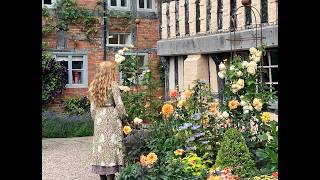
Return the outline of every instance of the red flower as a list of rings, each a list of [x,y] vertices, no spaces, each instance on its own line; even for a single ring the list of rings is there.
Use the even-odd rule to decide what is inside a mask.
[[[278,177],[278,172],[275,172],[273,173],[272,174],[273,177]]]
[[[175,89],[174,89],[170,91],[170,97],[172,98],[176,98],[178,94],[178,91]]]

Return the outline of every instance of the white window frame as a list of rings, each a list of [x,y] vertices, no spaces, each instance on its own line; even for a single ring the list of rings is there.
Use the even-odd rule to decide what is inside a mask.
[[[271,51],[273,51],[271,48],[270,50],[266,50],[266,53],[268,61],[268,65],[258,66],[258,68],[266,69],[268,70],[269,78],[268,82],[264,82],[267,84],[271,87],[272,87],[273,83],[274,84],[278,85],[278,82],[273,82],[272,78],[272,74],[271,69],[276,68],[278,68],[278,65],[272,65],[271,62]],[[273,103],[269,103],[271,109],[278,109],[278,101],[277,101]],[[272,92],[271,88],[270,91]]]
[[[148,63],[148,53],[139,53],[129,52],[125,52],[124,55],[129,56],[131,55],[144,56],[144,62],[142,67],[140,67],[144,70],[143,71],[149,70]],[[120,83],[122,86],[123,81],[122,76],[122,70],[120,73]]]
[[[52,2],[52,4],[50,5],[44,4],[44,0],[42,0],[42,7],[46,7],[50,9],[53,9],[55,4],[56,4],[57,0],[51,0]]]
[[[108,8],[112,9],[125,10],[130,10],[130,0],[127,0],[127,6],[125,7],[123,7],[119,4],[121,4],[121,0],[116,0],[117,2],[117,6],[111,6],[111,0],[108,0]]]
[[[155,0],[151,0],[152,2],[152,8],[147,8],[147,0],[144,0],[144,8],[140,8],[139,5],[139,0],[137,0],[137,10],[140,11],[152,11],[152,12],[156,10],[155,5],[156,1]]]
[[[108,31],[107,36],[107,46],[120,47],[129,46],[127,45],[131,44],[132,40],[132,34],[130,33],[120,33],[114,32],[116,33],[109,33]],[[117,34],[118,36],[118,44],[110,44],[109,41],[109,34]],[[119,36],[121,34],[125,34],[129,36],[129,42],[126,44],[119,44],[120,39]]]
[[[68,57],[68,83],[66,84],[66,88],[88,88],[88,57],[86,52],[52,52],[53,57],[56,59],[58,58],[56,57]],[[83,83],[81,84],[73,84],[72,81],[72,57],[82,57],[83,65]]]

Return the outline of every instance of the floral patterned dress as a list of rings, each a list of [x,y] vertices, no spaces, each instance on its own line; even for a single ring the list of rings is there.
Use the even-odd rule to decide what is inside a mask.
[[[92,172],[97,174],[104,175],[113,174],[119,171],[119,166],[123,165],[123,153],[124,149],[123,141],[122,124],[121,120],[126,114],[125,109],[123,103],[121,99],[120,92],[117,82],[112,82],[111,89],[111,93],[109,94],[103,107],[99,107],[95,106],[94,102],[91,102],[91,106],[90,109],[92,118],[94,121],[94,135],[93,140],[91,162],[92,168]]]

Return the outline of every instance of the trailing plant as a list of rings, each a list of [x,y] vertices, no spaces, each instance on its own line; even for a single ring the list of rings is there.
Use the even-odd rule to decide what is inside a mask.
[[[53,100],[56,96],[61,94],[67,83],[67,69],[63,66],[62,66],[61,62],[55,61],[52,57],[50,53],[46,51],[42,51],[42,105],[46,106],[48,104]]]
[[[80,115],[86,112],[89,112],[90,110],[90,103],[89,99],[85,96],[78,98],[73,98],[67,99],[64,103],[64,107],[67,112],[74,114],[78,114]]]
[[[232,128],[229,128],[224,134],[220,149],[219,150],[216,159],[216,165],[221,168],[231,168],[234,173],[235,174],[242,178],[246,178],[248,177],[256,170],[254,161],[252,159],[244,138],[240,132],[236,129]]]

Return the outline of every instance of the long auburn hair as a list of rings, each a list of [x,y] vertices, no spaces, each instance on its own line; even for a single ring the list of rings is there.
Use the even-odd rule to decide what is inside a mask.
[[[111,88],[111,83],[116,80],[117,71],[116,66],[114,61],[103,61],[97,67],[94,79],[91,83],[89,89],[89,98],[91,102],[93,101],[96,106],[100,107],[104,105],[106,99],[110,92]]]

